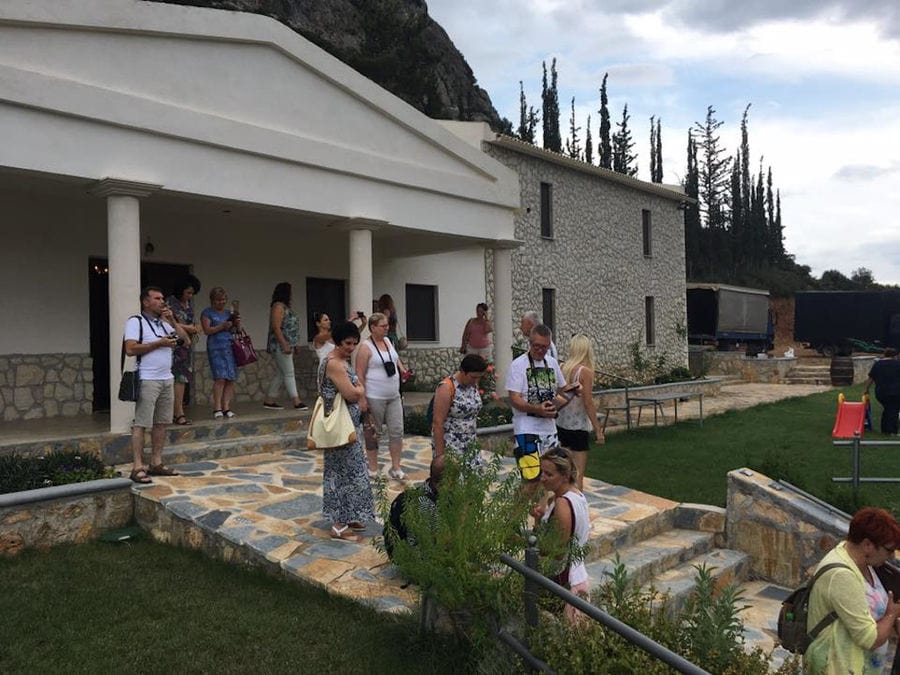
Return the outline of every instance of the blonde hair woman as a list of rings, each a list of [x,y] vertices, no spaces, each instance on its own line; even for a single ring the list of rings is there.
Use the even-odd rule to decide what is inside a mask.
[[[591,339],[582,334],[572,336],[568,348],[568,357],[562,365],[562,369],[567,385],[581,384],[581,389],[571,402],[560,410],[557,421],[558,437],[560,446],[570,449],[577,471],[576,485],[580,491],[583,487],[583,478],[587,460],[587,452],[590,448],[590,431],[593,430],[597,444],[605,444],[605,437],[598,421],[596,408],[592,394],[596,360]]]

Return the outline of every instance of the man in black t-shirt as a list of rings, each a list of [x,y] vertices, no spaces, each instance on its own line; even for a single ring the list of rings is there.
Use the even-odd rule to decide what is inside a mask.
[[[870,371],[865,390],[867,395],[872,384],[875,383],[875,396],[884,408],[881,419],[881,433],[889,435],[898,435],[898,416],[900,416],[900,360],[898,360],[898,351],[893,348],[887,348],[882,359],[875,362]]]

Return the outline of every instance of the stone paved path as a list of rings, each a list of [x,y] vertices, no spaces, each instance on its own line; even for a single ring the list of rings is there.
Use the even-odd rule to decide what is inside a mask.
[[[152,485],[133,488],[144,503],[137,508],[143,522],[150,521],[151,534],[162,541],[170,541],[171,528],[164,525],[174,516],[197,529],[196,542],[203,532],[230,541],[235,555],[264,560],[279,567],[284,575],[327,587],[330,591],[367,602],[384,611],[408,611],[418,603],[417,588],[401,588],[404,582],[371,540],[382,532],[380,524],[372,523],[365,533],[366,539],[359,544],[329,539],[330,523],[321,516],[322,453],[293,450],[282,453],[260,454],[180,465],[181,477],[155,478]],[[587,480],[585,490],[591,509],[593,535],[612,534],[676,506],[675,502],[600,481]],[[426,479],[431,452],[429,439],[420,437],[406,438],[403,465],[409,476],[409,484]],[[391,480],[388,484],[391,497],[404,487],[402,483]],[[165,518],[147,516],[156,510],[166,511]],[[506,460],[507,468],[512,468],[511,460]]]

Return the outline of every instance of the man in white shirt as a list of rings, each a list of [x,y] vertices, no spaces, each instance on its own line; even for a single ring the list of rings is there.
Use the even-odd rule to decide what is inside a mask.
[[[556,422],[559,408],[566,404],[570,398],[562,394],[566,383],[557,360],[548,353],[552,342],[552,333],[548,327],[539,324],[531,330],[528,351],[512,361],[506,377],[506,385],[513,410],[513,425],[517,448],[516,455],[524,480],[537,480],[540,470],[539,454],[545,450],[558,445]],[[570,395],[575,394],[575,387]]]
[[[124,336],[124,346],[126,355],[137,357],[140,377],[140,394],[135,405],[135,414],[132,431],[133,468],[130,478],[137,483],[151,483],[151,475],[178,476],[177,471],[163,464],[162,453],[167,425],[172,423],[174,400],[174,378],[171,370],[173,350],[176,346],[190,341],[190,337],[174,318],[171,310],[166,304],[163,291],[158,287],[149,286],[144,288],[140,296],[142,311],[140,315],[130,317],[126,322]],[[143,450],[146,427],[151,427],[151,463],[146,468],[143,463]]]

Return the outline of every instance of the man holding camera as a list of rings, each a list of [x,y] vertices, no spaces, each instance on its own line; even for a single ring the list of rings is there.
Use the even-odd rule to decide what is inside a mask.
[[[174,318],[172,311],[166,304],[163,291],[159,287],[149,286],[143,289],[140,297],[142,313],[131,317],[125,322],[124,345],[126,355],[137,357],[140,377],[140,394],[135,405],[135,414],[132,429],[132,445],[134,466],[130,478],[137,483],[152,483],[151,475],[173,476],[178,475],[177,471],[163,464],[162,453],[167,425],[172,423],[174,400],[174,378],[171,370],[173,351],[175,347],[191,339]],[[144,434],[147,427],[151,427],[151,462],[146,468],[143,464]]]
[[[516,444],[515,453],[522,476],[526,481],[537,480],[540,474],[540,453],[558,445],[556,422],[558,411],[577,393],[580,386],[566,387],[565,379],[557,360],[549,354],[552,343],[552,332],[546,325],[538,324],[530,330],[528,351],[512,361],[507,374],[506,385],[513,410],[513,425]]]

